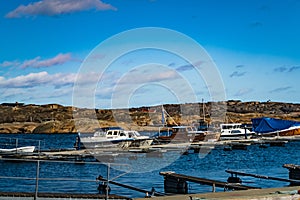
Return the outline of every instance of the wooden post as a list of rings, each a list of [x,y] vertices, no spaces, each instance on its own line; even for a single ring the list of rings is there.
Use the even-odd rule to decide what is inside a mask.
[[[106,186],[105,190],[106,188],[105,192],[106,190],[105,200],[108,200],[109,194],[109,181],[110,167],[110,163],[107,163],[107,181]]]
[[[213,183],[212,188],[212,192],[215,193],[216,189],[215,191],[216,186],[215,188],[215,183]]]
[[[166,193],[186,194],[188,193],[188,184],[185,180],[178,178],[169,177],[165,177],[164,184],[164,189]]]

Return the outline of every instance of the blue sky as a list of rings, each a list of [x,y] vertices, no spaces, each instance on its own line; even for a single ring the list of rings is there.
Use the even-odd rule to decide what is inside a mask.
[[[1,97],[0,102],[19,102],[40,104],[55,103],[66,105],[72,105],[74,96],[73,91],[76,80],[83,78],[87,88],[90,82],[97,82],[93,99],[96,107],[114,107],[111,102],[113,95],[119,102],[124,97],[124,102],[130,106],[153,105],[163,103],[184,103],[190,101],[215,100],[208,89],[210,86],[200,77],[195,75],[188,62],[169,53],[155,50],[145,50],[128,53],[113,61],[105,73],[108,81],[99,82],[99,74],[90,71],[86,73],[79,73],[85,60],[98,45],[115,35],[128,30],[145,27],[158,27],[173,30],[186,35],[201,45],[210,56],[217,68],[222,79],[227,100],[232,99],[247,101],[275,101],[299,103],[300,97],[299,81],[300,68],[300,0],[249,0],[239,1],[231,0],[227,1],[215,0],[190,0],[186,1],[176,0],[84,0],[75,0],[5,1],[1,0],[0,5],[0,42],[1,46],[0,63],[0,89]],[[178,74],[192,87],[195,98],[180,99],[184,91],[168,89],[168,84],[172,83],[175,87]],[[116,88],[126,91],[124,81],[129,73],[147,80],[149,84],[135,82],[135,91],[116,97]],[[90,103],[82,100],[80,105],[84,107],[91,107]],[[102,54],[97,59],[101,59],[107,55]],[[163,44],[165,38],[159,38]],[[167,84],[164,79],[171,80]],[[138,65],[139,73],[135,72]],[[81,94],[85,96],[84,89]]]

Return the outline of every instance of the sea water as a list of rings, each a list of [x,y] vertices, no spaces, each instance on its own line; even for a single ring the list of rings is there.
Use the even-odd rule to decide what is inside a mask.
[[[39,164],[39,177],[38,188],[39,192],[72,193],[98,193],[97,189],[99,182],[96,182],[96,178],[100,175],[111,180],[138,188],[150,191],[153,186],[157,192],[164,192],[164,178],[158,173],[164,171],[172,171],[181,174],[222,181],[226,182],[230,175],[224,171],[227,169],[249,173],[282,178],[288,178],[288,170],[282,167],[285,164],[300,164],[300,142],[289,142],[283,147],[276,147],[261,148],[257,145],[248,146],[247,150],[240,150],[224,151],[222,146],[218,146],[211,150],[200,150],[200,153],[191,153],[183,156],[180,150],[169,151],[156,155],[141,153],[132,153],[117,157],[108,168],[107,165],[94,162],[84,163],[41,161]],[[10,177],[10,179],[1,178],[0,185],[0,191],[9,192],[34,192],[36,183],[35,179],[37,170],[37,162],[25,161],[0,161],[0,169],[1,177]],[[18,138],[19,145],[40,145],[40,150],[69,149],[73,148],[76,136],[76,134],[16,134],[12,135],[0,135],[1,138],[5,137]],[[284,182],[246,177],[240,176],[244,185],[266,188],[288,186],[289,183]],[[111,193],[131,197],[143,197],[145,194],[110,184],[111,189]],[[210,192],[212,187],[193,183],[189,183],[189,193],[197,193]],[[218,188],[217,191],[223,191],[225,188]],[[22,177],[22,179],[16,179],[13,177]],[[48,179],[57,178],[55,181]]]

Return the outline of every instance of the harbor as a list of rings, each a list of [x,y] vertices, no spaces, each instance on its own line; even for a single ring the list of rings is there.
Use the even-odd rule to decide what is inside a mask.
[[[47,136],[47,140],[55,139],[58,145],[50,148],[45,145],[31,153],[25,152],[1,153],[2,181],[0,185],[4,189],[3,196],[17,193],[22,194],[26,191],[31,191],[31,194],[35,194],[37,167],[39,169],[37,197],[42,198],[46,194],[58,198],[60,193],[67,195],[71,198],[91,198],[105,199],[105,195],[101,197],[98,188],[99,184],[108,181],[111,189],[110,194],[116,195],[120,198],[143,198],[151,194],[152,188],[156,190],[156,198],[174,198],[178,195],[187,197],[192,196],[199,198],[219,196],[220,199],[244,187],[251,195],[252,188],[261,192],[265,189],[285,187],[280,191],[290,190],[291,183],[298,182],[289,177],[290,172],[283,164],[300,164],[297,154],[299,150],[299,136],[287,137],[234,140],[229,140],[210,142],[206,141],[191,143],[152,145],[148,147],[135,147],[124,149],[115,148],[105,149],[86,149],[76,150],[70,145],[77,135],[73,135]],[[165,185],[165,172],[172,172],[181,176],[184,187],[179,191],[174,191],[171,187],[173,183]],[[237,175],[242,181],[242,185],[233,185],[228,183],[228,178]],[[258,178],[240,175],[244,173],[255,174]],[[263,177],[275,177],[275,179],[263,180]],[[34,142],[44,144],[43,140]],[[59,148],[65,142],[65,148]],[[58,142],[58,137],[65,138]],[[9,174],[17,169],[17,173]],[[274,158],[274,152],[279,156]],[[145,181],[145,176],[150,178]],[[217,194],[206,194],[212,192]]]
[[[146,199],[169,200],[219,200],[224,199],[243,200],[300,200],[300,88],[298,84],[300,72],[300,0],[282,1],[203,1],[199,0],[181,1],[148,0],[142,1],[83,0],[31,0],[27,1],[0,1],[1,19],[0,39],[2,46],[0,65],[0,200],[110,200],[142,200]]]

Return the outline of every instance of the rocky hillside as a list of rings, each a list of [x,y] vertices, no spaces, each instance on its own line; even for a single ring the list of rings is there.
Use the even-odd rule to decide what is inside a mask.
[[[38,105],[27,105],[16,103],[4,103],[0,105],[0,133],[74,133],[78,131],[83,132],[93,132],[95,128],[106,126],[120,126],[127,129],[129,128],[137,130],[157,130],[157,126],[161,125],[162,111],[162,107],[158,106],[123,109],[112,110],[98,109],[86,109],[71,107],[67,107],[56,104]],[[257,117],[272,117],[300,121],[300,104],[273,102],[244,102],[230,100],[232,101],[214,103],[210,102],[204,104],[200,103],[186,104],[179,105],[173,104],[164,105],[164,108],[170,116],[165,119],[170,124],[188,124],[195,123],[205,116],[206,121],[213,123],[217,127],[219,123],[226,122],[234,122],[251,123],[251,119]]]

